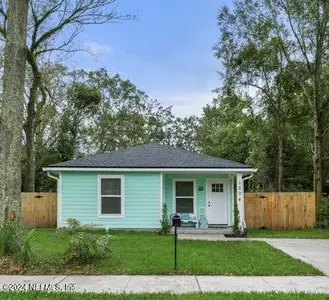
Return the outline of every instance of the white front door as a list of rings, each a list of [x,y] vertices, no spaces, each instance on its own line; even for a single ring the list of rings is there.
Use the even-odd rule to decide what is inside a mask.
[[[207,213],[208,224],[228,225],[228,198],[227,181],[218,179],[212,179],[208,180],[207,189],[207,197],[206,201]]]

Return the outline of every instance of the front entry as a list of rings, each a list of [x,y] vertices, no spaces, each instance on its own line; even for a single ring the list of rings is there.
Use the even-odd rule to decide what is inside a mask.
[[[208,225],[228,225],[228,198],[227,181],[219,179],[209,179],[207,185],[207,197],[206,201]]]

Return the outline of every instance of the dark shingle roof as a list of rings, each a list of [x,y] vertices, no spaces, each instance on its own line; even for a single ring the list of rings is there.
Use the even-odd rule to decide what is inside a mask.
[[[168,146],[157,143],[151,143],[125,149],[121,149],[117,151],[113,151],[98,155],[90,156],[81,159],[77,159],[51,165],[47,167],[86,168],[249,168],[247,165],[240,163],[219,158],[200,154],[182,149]]]

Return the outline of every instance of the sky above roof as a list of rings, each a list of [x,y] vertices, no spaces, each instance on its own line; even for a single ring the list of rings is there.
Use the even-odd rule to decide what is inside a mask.
[[[117,23],[88,26],[80,37],[80,42],[89,47],[94,56],[84,53],[80,53],[70,58],[70,65],[75,68],[82,68],[90,70],[103,67],[108,69],[111,74],[119,73],[124,79],[129,79],[140,89],[146,92],[150,97],[155,98],[164,106],[173,106],[173,112],[179,116],[185,116],[193,114],[201,115],[203,107],[213,99],[212,90],[220,85],[220,80],[217,72],[220,66],[219,62],[214,56],[212,48],[218,39],[219,32],[216,20],[217,13],[221,6],[226,5],[230,6],[233,0],[120,0],[119,11],[138,14],[138,20]]]

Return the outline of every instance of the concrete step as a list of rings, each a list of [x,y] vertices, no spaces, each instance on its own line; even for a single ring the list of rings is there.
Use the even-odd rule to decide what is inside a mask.
[[[212,234],[217,235],[232,234],[233,232],[232,228],[190,228],[178,227],[177,229],[177,233],[180,234]],[[174,228],[172,228],[172,233],[174,233]]]

